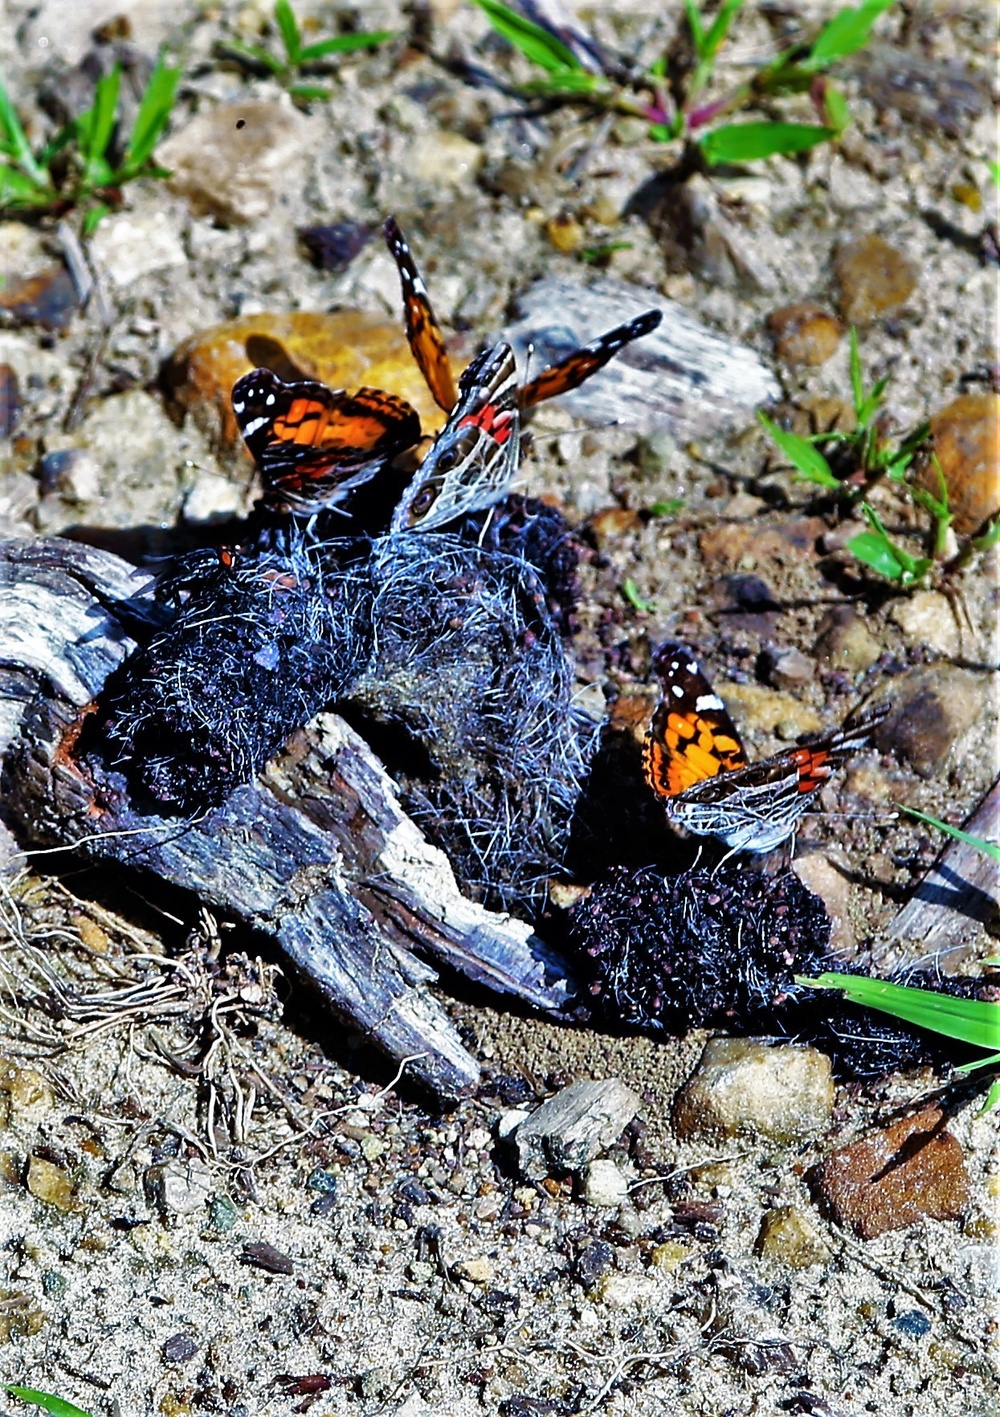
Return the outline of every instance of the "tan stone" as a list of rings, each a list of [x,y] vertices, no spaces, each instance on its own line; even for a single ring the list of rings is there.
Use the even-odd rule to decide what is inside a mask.
[[[755,1040],[719,1037],[708,1041],[698,1066],[674,1100],[673,1127],[684,1138],[756,1134],[785,1142],[797,1141],[824,1129],[829,1123],[835,1096],[830,1059],[816,1049],[784,1045],[770,1046]]]
[[[831,1252],[830,1244],[813,1217],[798,1207],[791,1205],[773,1207],[763,1216],[756,1244],[757,1251],[761,1256],[783,1262],[793,1268],[802,1268],[826,1262]]]
[[[787,306],[773,312],[768,318],[768,326],[774,338],[776,353],[789,364],[817,367],[828,361],[836,351],[843,333],[843,326],[835,316],[817,306],[808,303]]]
[[[869,323],[878,315],[901,307],[916,288],[918,276],[915,266],[902,252],[879,235],[869,234],[848,243],[839,250],[834,262],[834,271],[840,287],[840,312],[849,324],[862,325]]]
[[[961,535],[971,534],[1000,509],[1000,393],[988,392],[961,396],[933,415],[930,422],[934,449],[947,485],[950,508],[954,516],[953,528]],[[939,484],[935,468],[930,464],[922,470],[921,481],[935,495],[939,495]]]

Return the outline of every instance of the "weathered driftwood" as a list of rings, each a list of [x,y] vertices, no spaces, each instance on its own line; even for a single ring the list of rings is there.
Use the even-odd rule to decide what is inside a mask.
[[[888,932],[894,941],[905,942],[907,962],[914,963],[915,957],[942,951],[941,966],[946,972],[957,967],[969,956],[969,949],[984,926],[995,930],[1000,921],[1000,907],[997,900],[998,864],[976,847],[957,839],[951,839],[891,924]],[[962,827],[966,833],[990,842],[1000,842],[1000,783],[999,779]]]
[[[701,435],[737,424],[744,426],[756,405],[781,398],[782,390],[771,370],[754,350],[701,323],[691,312],[655,291],[606,277],[586,287],[561,278],[540,280],[517,299],[518,321],[504,330],[523,367],[533,346],[533,368],[557,359],[601,332],[654,307],[664,312],[658,329],[627,346],[579,392],[566,394],[560,402],[575,416],[593,425],[622,423],[645,434],[661,429],[676,435]]]
[[[113,556],[72,542],[0,542],[0,756],[3,772],[3,820],[24,847],[68,847],[192,894],[216,911],[274,939],[298,971],[314,982],[336,1016],[396,1059],[417,1056],[411,1069],[439,1093],[454,1096],[476,1085],[479,1069],[427,987],[434,970],[412,953],[412,946],[488,988],[556,1013],[572,991],[565,968],[521,922],[491,912],[462,898],[444,854],[429,845],[398,805],[394,785],[364,742],[340,718],[326,713],[300,734],[258,780],[237,790],[221,808],[194,822],[140,815],[131,804],[122,778],[72,752],[85,708],[132,646],[115,610],[116,602],[148,594],[149,579]]]

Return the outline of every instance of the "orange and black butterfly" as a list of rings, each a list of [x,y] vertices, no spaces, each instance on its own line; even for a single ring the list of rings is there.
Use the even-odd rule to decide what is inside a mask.
[[[395,218],[389,216],[383,226],[383,232],[400,274],[407,337],[415,359],[436,402],[449,414],[457,403],[457,393],[444,339],[430,303],[425,282],[419,272],[408,244]],[[617,326],[543,371],[518,390],[518,403],[522,411],[577,387],[599,370],[627,344],[657,328],[662,318],[662,312],[654,309]]]
[[[647,783],[664,806],[668,819],[697,835],[716,836],[734,852],[766,853],[793,837],[799,820],[823,785],[848,758],[865,746],[890,709],[887,703],[852,713],[839,727],[764,760],[750,764],[739,734],[721,698],[715,693],[690,650],[683,644],[667,641],[654,654],[653,666],[662,692],[645,739],[643,765]]]
[[[309,515],[340,502],[349,491],[372,478],[394,457],[417,444],[421,436],[419,414],[406,400],[385,391],[365,386],[350,394],[310,380],[287,383],[267,368],[255,368],[234,385],[232,403],[241,434],[263,477],[265,504],[277,511]]]

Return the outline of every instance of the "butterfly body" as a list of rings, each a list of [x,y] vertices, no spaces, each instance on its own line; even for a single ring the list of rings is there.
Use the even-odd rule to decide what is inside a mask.
[[[839,726],[802,745],[750,764],[735,726],[689,650],[682,644],[666,643],[657,651],[653,666],[661,682],[661,696],[644,743],[643,765],[647,782],[663,804],[668,820],[696,834],[717,837],[733,852],[766,853],[792,838],[800,819],[822,787],[844,761],[865,746],[874,730],[890,711],[886,703],[851,715]]]
[[[390,529],[392,533],[435,529],[460,516],[489,507],[506,494],[516,474],[519,455],[519,420],[515,360],[510,346],[503,341],[473,360],[460,378],[457,405],[394,512]]]

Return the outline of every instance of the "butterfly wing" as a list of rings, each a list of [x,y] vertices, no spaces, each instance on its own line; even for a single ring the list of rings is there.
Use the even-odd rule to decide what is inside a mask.
[[[461,375],[457,405],[393,514],[391,531],[431,530],[467,513],[489,507],[506,493],[517,471],[519,451],[519,424],[515,360],[510,346],[502,342],[475,359]]]
[[[715,693],[690,650],[680,643],[668,642],[660,646],[653,659],[653,668],[660,681],[661,693],[644,743],[643,766],[648,785],[660,799],[672,799],[695,785],[722,772],[732,772],[748,764],[743,744],[721,698]]]
[[[286,383],[268,369],[255,369],[237,381],[232,394],[233,407],[242,436],[263,477],[266,502],[277,509],[311,513],[338,502],[348,490],[373,476],[387,460],[420,441],[419,415],[405,400],[384,391],[365,387],[350,394],[313,381]]]
[[[661,323],[662,311],[651,310],[609,331],[577,350],[530,381],[520,392],[520,408],[525,410],[543,401],[576,388],[613,358],[625,345],[655,329]]]
[[[402,289],[406,334],[413,356],[435,400],[449,414],[459,400],[444,339],[430,303],[427,290],[403,233],[391,215],[384,221],[383,229],[385,239],[398,268]]]

